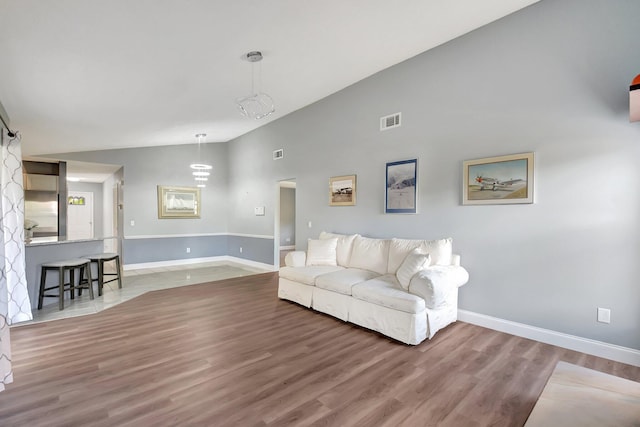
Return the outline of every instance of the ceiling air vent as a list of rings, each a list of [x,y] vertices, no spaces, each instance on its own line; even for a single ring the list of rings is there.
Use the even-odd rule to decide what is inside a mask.
[[[283,158],[283,149],[273,150],[273,160],[278,160]]]
[[[401,113],[399,112],[391,115],[386,116],[380,118],[380,130],[382,131],[401,126]]]

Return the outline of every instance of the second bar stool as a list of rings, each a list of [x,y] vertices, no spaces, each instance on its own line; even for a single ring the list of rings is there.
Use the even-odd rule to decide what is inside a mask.
[[[118,288],[122,288],[122,279],[120,258],[118,254],[114,253],[103,253],[99,254],[94,254],[83,256],[97,265],[97,277],[92,280],[98,282],[98,295],[101,296],[103,291],[103,284],[118,280]],[[105,273],[104,264],[111,261],[115,261],[116,273]],[[116,276],[109,280],[104,280],[105,276]]]

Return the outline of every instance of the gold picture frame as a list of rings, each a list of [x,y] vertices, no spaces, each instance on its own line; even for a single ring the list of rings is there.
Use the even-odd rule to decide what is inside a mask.
[[[354,206],[356,203],[356,175],[348,175],[344,176],[331,177],[329,180],[329,206]]]
[[[187,187],[165,186],[157,185],[158,203],[158,219],[165,219],[188,218],[200,218],[200,208],[201,204],[200,197],[200,189],[196,187]]]
[[[525,153],[463,161],[463,205],[519,204],[530,204],[534,202],[534,152]]]

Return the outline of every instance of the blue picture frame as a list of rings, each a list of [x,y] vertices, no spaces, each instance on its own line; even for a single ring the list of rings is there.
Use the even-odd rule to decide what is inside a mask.
[[[386,163],[385,213],[417,214],[417,159],[399,161]]]

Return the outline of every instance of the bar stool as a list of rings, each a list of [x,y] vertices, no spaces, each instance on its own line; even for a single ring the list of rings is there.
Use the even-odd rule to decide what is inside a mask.
[[[94,254],[83,256],[97,265],[97,278],[92,280],[98,282],[98,295],[101,296],[103,292],[103,288],[104,284],[117,280],[119,288],[122,288],[122,283],[121,276],[122,278],[120,258],[118,254],[114,253],[103,253],[99,254]],[[115,260],[116,268],[116,273],[105,273],[104,264]],[[105,276],[117,276],[109,280],[104,280]]]
[[[79,258],[67,260],[43,263],[41,266],[41,276],[39,292],[38,309],[42,309],[43,301],[44,297],[59,297],[59,310],[64,310],[64,291],[69,290],[71,299],[75,299],[75,289],[84,289],[86,283],[92,283],[90,264],[90,259]],[[53,270],[57,271],[59,277],[58,284],[54,286],[46,287],[46,278],[47,272]],[[80,273],[77,285],[75,282],[75,272],[78,268]],[[58,294],[46,294],[45,292],[54,289],[58,289]],[[93,288],[89,286],[90,299],[94,299]],[[69,271],[69,282],[65,282],[65,273]],[[83,279],[85,270],[87,278],[85,282]]]

